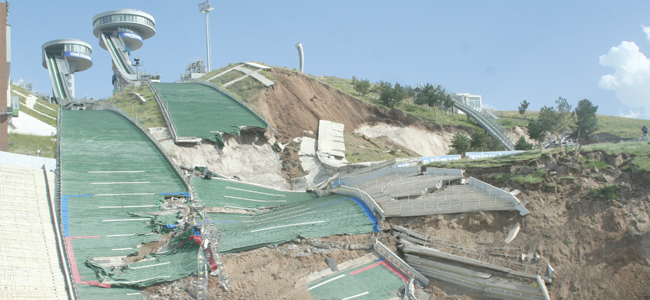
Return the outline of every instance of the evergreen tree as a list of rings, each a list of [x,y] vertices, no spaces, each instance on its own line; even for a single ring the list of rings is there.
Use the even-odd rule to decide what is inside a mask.
[[[528,134],[529,138],[534,140],[537,141],[537,144],[541,151],[541,143],[544,142],[545,138],[545,134],[546,130],[544,126],[543,122],[533,119],[529,121],[528,128]]]
[[[461,157],[466,157],[466,153],[470,148],[471,146],[471,142],[469,138],[465,135],[461,133],[457,133],[453,136],[452,140],[452,144],[451,146],[457,153],[461,154]]]
[[[523,116],[524,116],[527,109],[530,103],[526,100],[524,100],[520,105],[518,109],[519,109],[519,113]]]
[[[531,150],[533,147],[533,145],[527,142],[525,138],[526,137],[521,136],[516,145],[515,144],[515,149],[518,150]]]
[[[596,112],[599,106],[594,106],[589,99],[582,99],[578,104],[575,110],[576,120],[576,124],[572,133],[571,137],[577,138],[578,136],[586,138],[595,133],[599,129],[598,120],[596,116]]]
[[[476,151],[480,150],[482,152],[485,147],[487,146],[488,142],[488,135],[486,131],[484,130],[476,130],[472,133],[471,138],[471,148],[472,148]]]

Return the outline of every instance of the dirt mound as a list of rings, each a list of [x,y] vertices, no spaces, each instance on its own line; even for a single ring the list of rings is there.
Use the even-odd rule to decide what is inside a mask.
[[[296,137],[303,136],[305,131],[318,132],[318,120],[328,120],[344,124],[345,130],[351,132],[366,124],[373,124],[382,123],[403,126],[409,126],[432,131],[449,130],[453,126],[443,126],[425,122],[400,110],[377,107],[358,100],[336,89],[302,74],[286,70],[274,69],[271,73],[275,78],[276,84],[250,97],[249,101],[266,116],[270,123],[276,131],[276,137],[284,143]]]

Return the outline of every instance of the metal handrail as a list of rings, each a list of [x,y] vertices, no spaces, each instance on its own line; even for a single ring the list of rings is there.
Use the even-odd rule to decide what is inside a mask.
[[[363,201],[370,208],[371,208],[373,213],[378,220],[385,220],[385,215],[384,211],[371,196],[367,193],[357,188],[345,186],[346,185],[340,185],[330,190],[334,193],[346,195],[359,197],[359,199]]]
[[[276,132],[273,127],[269,124],[268,120],[264,117],[265,116],[256,110],[256,109],[249,105],[242,99],[238,96],[226,90],[211,82],[199,79],[187,79],[179,81],[181,83],[194,83],[203,85],[214,89],[225,94],[246,108],[255,115],[267,125],[274,132]]]
[[[514,146],[512,142],[505,134],[505,129],[500,125],[495,124],[482,114],[469,106],[462,103],[458,101],[454,100],[454,106],[458,109],[463,111],[472,117],[487,131],[494,137],[498,139],[508,150],[514,150]]]
[[[57,154],[55,176],[55,182],[56,204],[57,208],[56,213],[56,222],[59,223],[59,235],[64,236],[62,221],[61,201],[62,193],[61,170],[61,137],[62,107],[60,107],[58,111],[57,124]],[[76,287],[76,283],[71,278],[72,274],[68,273],[69,274],[65,274],[72,283],[72,290],[70,291],[70,295],[72,300],[79,298],[78,291]],[[67,264],[68,270],[72,270],[72,265],[68,257],[64,256],[65,263]],[[64,252],[65,254],[70,253],[68,247],[68,243],[63,243]]]
[[[147,78],[142,81],[147,84],[154,94],[154,98],[155,98],[157,103],[166,122],[171,135],[175,143],[177,140],[177,132],[170,115],[168,110],[161,97],[159,93],[153,84],[150,78]]]

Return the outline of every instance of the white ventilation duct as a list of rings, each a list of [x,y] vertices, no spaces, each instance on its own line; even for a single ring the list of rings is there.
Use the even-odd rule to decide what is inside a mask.
[[[298,50],[300,62],[300,72],[303,73],[304,65],[304,59],[303,48],[301,43],[296,44],[296,46]]]

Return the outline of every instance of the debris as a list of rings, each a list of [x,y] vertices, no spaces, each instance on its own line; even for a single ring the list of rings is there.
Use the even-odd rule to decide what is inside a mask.
[[[520,230],[520,225],[518,222],[509,232],[507,238],[506,236],[505,242],[506,244],[510,244],[510,242],[512,242],[519,232]]]

